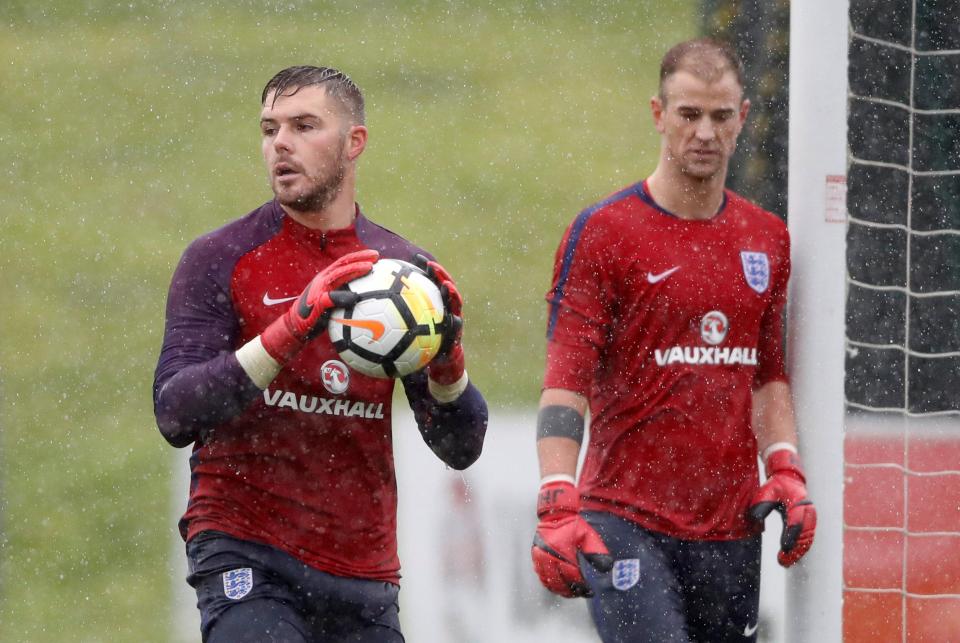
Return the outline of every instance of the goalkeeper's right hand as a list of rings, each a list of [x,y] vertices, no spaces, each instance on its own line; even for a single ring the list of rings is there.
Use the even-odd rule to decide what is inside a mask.
[[[578,552],[599,571],[607,572],[612,569],[613,559],[598,533],[579,514],[579,496],[573,484],[566,481],[547,482],[541,486],[537,510],[539,521],[532,548],[533,566],[542,584],[550,591],[568,598],[593,595],[579,568]]]
[[[379,255],[376,250],[361,250],[342,256],[317,274],[287,311],[282,314],[261,333],[260,338],[264,350],[280,364],[284,364],[297,354],[306,343],[325,329],[330,314],[335,308],[353,305],[357,299],[357,295],[349,290],[336,290],[346,283],[370,272]]]
[[[452,386],[460,381],[465,372],[465,361],[462,343],[463,321],[463,299],[450,274],[438,263],[418,253],[415,257],[415,263],[440,290],[445,310],[443,322],[444,330],[442,343],[437,354],[426,367],[427,374],[432,381],[446,387]]]

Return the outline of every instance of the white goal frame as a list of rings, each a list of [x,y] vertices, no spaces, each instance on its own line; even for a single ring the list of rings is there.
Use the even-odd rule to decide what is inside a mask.
[[[792,3],[790,20],[788,221],[792,240],[792,275],[788,307],[789,361],[800,436],[800,447],[808,477],[808,488],[817,508],[819,521],[814,546],[800,563],[786,572],[786,637],[790,643],[818,643],[842,640],[843,447],[845,415],[844,387],[846,270],[846,223],[845,179],[847,170],[848,28],[848,0],[806,0]]]

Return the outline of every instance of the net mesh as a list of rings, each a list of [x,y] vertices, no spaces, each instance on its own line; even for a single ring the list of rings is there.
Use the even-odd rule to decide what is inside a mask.
[[[855,0],[851,3],[850,90],[848,129],[850,160],[848,179],[848,323],[847,398],[851,406],[873,411],[896,411],[913,415],[960,414],[960,332],[957,321],[960,310],[960,82],[960,33],[946,33],[940,20],[956,21],[945,14],[948,2],[887,2]],[[898,5],[899,11],[889,11],[890,4]]]
[[[960,630],[960,522],[960,268],[960,74],[960,36],[957,0],[850,0],[848,136],[847,345],[845,392],[849,412],[845,444],[844,535],[844,641],[955,640]]]

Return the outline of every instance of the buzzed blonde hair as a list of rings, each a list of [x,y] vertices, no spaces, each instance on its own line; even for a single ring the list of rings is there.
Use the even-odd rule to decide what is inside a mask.
[[[661,61],[659,83],[659,98],[665,104],[664,84],[667,78],[680,71],[685,71],[708,83],[717,82],[725,73],[732,72],[735,76],[736,80],[740,87],[744,88],[744,76],[742,62],[731,45],[723,41],[711,38],[696,38],[679,43],[668,50]]]

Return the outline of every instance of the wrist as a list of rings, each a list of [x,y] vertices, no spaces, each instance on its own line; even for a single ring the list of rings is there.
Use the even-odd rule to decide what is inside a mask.
[[[573,475],[561,473],[556,473],[543,476],[541,479],[541,488],[545,485],[555,482],[566,482],[572,485],[576,486],[576,481]]]
[[[766,463],[770,455],[776,451],[783,449],[790,451],[795,454],[799,453],[796,445],[790,442],[780,441],[781,442],[776,442],[769,445],[763,449],[760,455],[763,462]]]

